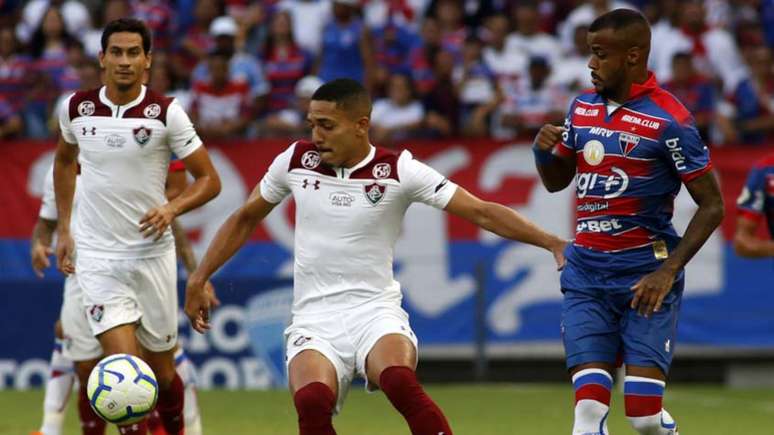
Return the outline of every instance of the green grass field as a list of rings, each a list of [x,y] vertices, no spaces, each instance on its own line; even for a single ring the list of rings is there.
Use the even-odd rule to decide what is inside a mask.
[[[561,385],[471,385],[431,386],[428,390],[447,414],[456,435],[570,434],[572,420],[572,394],[569,386]],[[774,390],[729,390],[713,386],[673,386],[668,389],[666,406],[678,421],[682,435],[774,435]],[[207,435],[239,435],[243,434],[292,435],[296,433],[295,417],[289,395],[286,391],[253,392],[209,391],[200,393],[200,403],[203,415],[204,431]],[[334,421],[339,435],[401,435],[409,433],[403,421],[381,393],[366,394],[360,389],[354,389],[349,396],[343,411]],[[18,392],[2,391],[0,398],[0,435],[26,435],[40,423],[42,391]],[[609,427],[612,434],[633,434],[622,413],[622,395],[615,395]],[[79,434],[75,407],[71,404],[67,418],[65,434]]]

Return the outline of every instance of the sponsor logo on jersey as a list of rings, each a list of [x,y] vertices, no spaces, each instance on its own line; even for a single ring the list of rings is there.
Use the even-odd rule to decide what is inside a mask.
[[[615,132],[611,130],[601,127],[591,127],[589,130],[589,134],[603,136],[607,138],[610,138]]]
[[[442,189],[448,184],[448,179],[445,178],[445,179],[440,182],[435,188],[434,193],[437,193]]]
[[[615,230],[623,229],[623,225],[621,225],[618,219],[612,218],[614,219],[596,220],[584,220],[577,223],[576,232],[592,232],[599,233],[604,232],[606,233]]]
[[[584,146],[583,150],[583,154],[584,158],[588,164],[592,166],[596,166],[600,164],[603,160],[605,156],[605,152],[604,145],[600,141],[596,140],[589,140]]]
[[[617,167],[612,167],[610,176],[597,173],[580,173],[576,175],[576,189],[578,198],[585,198],[600,183],[604,189],[603,199],[611,199],[621,196],[627,190],[629,182],[629,176],[621,169]]]
[[[580,107],[576,107],[574,113],[580,116],[587,116],[594,117],[598,115],[599,113],[599,109],[591,109],[582,107],[578,106]]]
[[[628,115],[623,115],[621,119],[622,121],[634,124],[656,130],[660,128],[660,122],[650,119],[641,118],[637,116],[626,114]]]
[[[146,118],[153,119],[157,118],[160,114],[161,112],[161,108],[159,104],[154,103],[149,105],[144,109],[143,113]]]
[[[338,192],[334,192],[329,195],[330,200],[332,206],[341,207],[351,207],[351,205],[354,201],[355,197],[345,192],[340,191]]]
[[[111,134],[105,138],[105,143],[108,147],[113,148],[123,148],[124,144],[125,144],[126,140],[123,136],[116,134]]]
[[[84,116],[91,116],[95,111],[95,103],[89,100],[87,100],[80,103],[77,108],[79,115]]]
[[[389,177],[391,173],[391,165],[387,163],[379,163],[373,167],[372,173],[375,179],[383,179]]]
[[[318,167],[321,161],[321,159],[318,151],[314,150],[309,150],[304,153],[301,158],[301,163],[304,168],[309,169],[314,169]]]
[[[89,314],[92,319],[97,322],[100,322],[104,314],[104,305],[92,305],[90,309],[89,310]]]
[[[314,182],[310,182],[308,179],[304,179],[302,185],[302,189],[306,189],[311,186],[315,190],[319,190],[320,186],[320,180],[315,180]]]
[[[635,135],[621,132],[619,135],[619,143],[622,152],[624,156],[628,156],[634,149],[638,145],[641,138]]]
[[[96,134],[96,127],[92,127],[86,128],[88,127],[82,127],[82,135],[85,136],[89,133],[93,136],[97,135]]]
[[[140,147],[144,147],[149,141],[151,137],[152,130],[143,126],[141,126],[132,130],[134,138],[137,143]]]
[[[683,171],[687,169],[685,162],[686,160],[682,152],[682,147],[679,146],[679,142],[680,138],[672,138],[665,141],[667,147],[677,170],[683,170]]]
[[[587,203],[577,206],[577,212],[587,212],[592,213],[602,211],[609,209],[609,204],[608,201]]]
[[[374,206],[378,204],[384,197],[386,189],[386,186],[380,185],[376,183],[364,186],[365,195],[367,200]]]

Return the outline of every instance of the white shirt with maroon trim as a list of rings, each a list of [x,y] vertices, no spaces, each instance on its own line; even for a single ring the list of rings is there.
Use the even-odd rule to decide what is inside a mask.
[[[174,249],[174,241],[169,228],[160,240],[154,242],[152,238],[145,239],[139,231],[139,221],[146,212],[165,203],[165,184],[172,152],[182,160],[200,147],[202,143],[187,115],[176,101],[147,89],[143,86],[139,97],[126,105],[115,105],[106,97],[106,88],[77,92],[65,100],[59,115],[61,131],[65,142],[78,145],[81,170],[79,189],[79,214],[74,233],[79,256],[115,259],[148,258],[162,255]]]
[[[421,202],[439,209],[445,208],[458,187],[433,169],[414,159],[409,151],[396,153],[372,146],[367,158],[351,168],[333,168],[323,165],[315,146],[310,142],[298,141],[276,157],[260,184],[261,197],[272,203],[278,203],[291,193],[296,203],[295,234],[294,295],[293,314],[315,314],[335,311],[369,302],[399,304],[402,297],[399,283],[393,279],[393,252],[406,210],[414,202]]]

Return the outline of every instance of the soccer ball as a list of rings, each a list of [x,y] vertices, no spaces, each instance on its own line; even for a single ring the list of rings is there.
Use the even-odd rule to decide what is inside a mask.
[[[102,359],[91,372],[88,380],[87,395],[91,405],[97,414],[107,422],[121,425],[134,423],[141,420],[155,408],[158,395],[158,385],[152,369],[141,359],[135,356],[127,354],[114,354]]]

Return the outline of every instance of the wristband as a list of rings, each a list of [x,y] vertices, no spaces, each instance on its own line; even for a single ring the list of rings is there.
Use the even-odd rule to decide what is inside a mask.
[[[542,166],[546,165],[552,162],[555,158],[554,154],[550,151],[541,149],[534,145],[533,144],[532,148],[535,159],[538,164]]]

